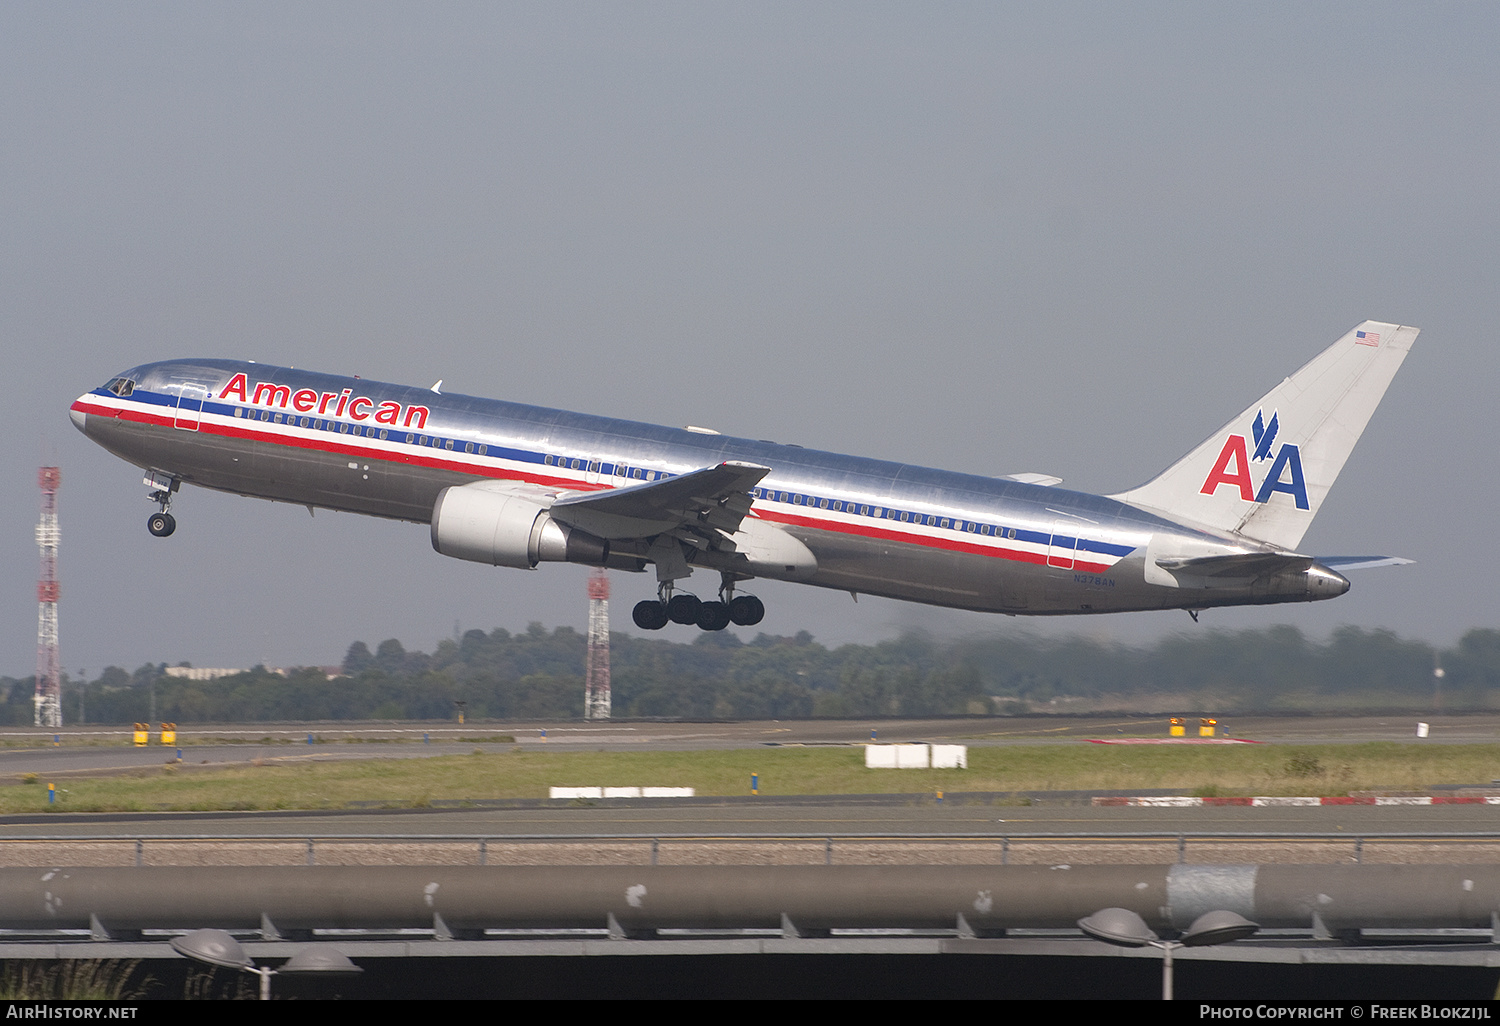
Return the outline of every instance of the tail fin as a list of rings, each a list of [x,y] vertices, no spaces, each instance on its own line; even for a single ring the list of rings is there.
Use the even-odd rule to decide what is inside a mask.
[[[1295,550],[1417,335],[1420,329],[1366,320],[1156,478],[1115,498],[1189,523],[1226,531]]]

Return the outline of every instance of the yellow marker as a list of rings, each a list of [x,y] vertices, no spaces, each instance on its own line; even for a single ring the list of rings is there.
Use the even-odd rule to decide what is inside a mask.
[[[1185,724],[1181,718],[1174,717],[1170,719],[1169,734],[1173,737],[1181,737],[1185,736]]]

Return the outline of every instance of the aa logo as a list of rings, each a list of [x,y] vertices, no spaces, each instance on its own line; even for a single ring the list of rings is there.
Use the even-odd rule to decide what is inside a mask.
[[[1275,411],[1267,424],[1261,411],[1257,411],[1251,432],[1254,443],[1253,455],[1249,450],[1245,436],[1232,433],[1226,440],[1213,468],[1203,483],[1201,494],[1214,495],[1220,486],[1228,485],[1237,488],[1243,501],[1265,503],[1273,493],[1282,492],[1292,497],[1298,510],[1310,509],[1298,445],[1288,443],[1282,444],[1271,457],[1279,427],[1278,415]],[[1257,489],[1252,478],[1251,463],[1262,463],[1269,459],[1271,463]]]

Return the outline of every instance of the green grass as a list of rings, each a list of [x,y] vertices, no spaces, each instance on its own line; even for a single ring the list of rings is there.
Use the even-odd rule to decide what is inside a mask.
[[[1184,794],[1339,794],[1363,790],[1424,790],[1438,784],[1485,784],[1500,776],[1500,745],[1429,745],[1386,742],[1340,745],[1166,746],[1105,746],[1069,743],[969,749],[969,770],[866,770],[861,747],[670,752],[562,752],[508,749],[426,759],[375,759],[323,763],[268,759],[261,764],[209,770],[170,766],[135,775],[56,779],[59,792],[53,811],[246,810],[326,809],[373,801],[396,807],[423,807],[435,801],[546,797],[548,786],[690,786],[705,795],[749,795],[751,774],[757,774],[762,795],[1170,788]],[[46,786],[0,786],[0,813],[48,811]]]
[[[0,1000],[13,1001],[114,1001],[139,999],[154,980],[149,976],[138,980],[140,960],[88,960],[79,959],[54,962],[38,960],[17,960],[4,963],[0,970]]]

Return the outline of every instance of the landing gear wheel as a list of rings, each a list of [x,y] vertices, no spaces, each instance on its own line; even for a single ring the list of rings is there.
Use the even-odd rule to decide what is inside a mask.
[[[730,613],[729,606],[725,603],[717,601],[701,602],[697,621],[697,626],[706,631],[720,631],[726,628],[730,621]]]
[[[148,519],[148,530],[154,537],[169,537],[175,530],[175,518],[168,513],[159,512],[151,515]]]
[[[666,609],[661,602],[652,600],[638,602],[633,609],[632,615],[635,625],[644,630],[658,630],[664,627],[668,621]]]
[[[763,603],[757,597],[750,595],[742,595],[733,599],[728,606],[729,617],[735,625],[750,626],[760,623],[764,616],[765,610]]]
[[[697,597],[689,594],[674,594],[668,601],[666,605],[666,613],[671,622],[686,625],[697,623],[702,602]]]

